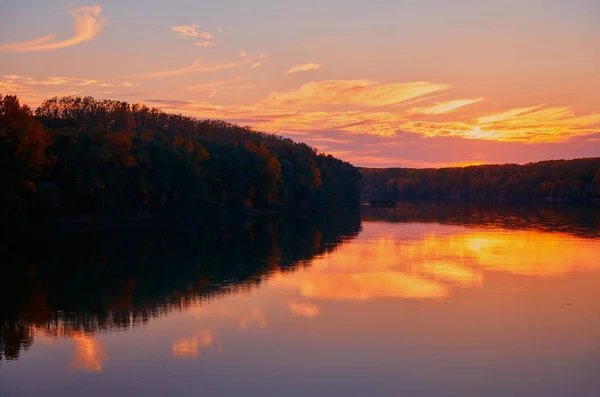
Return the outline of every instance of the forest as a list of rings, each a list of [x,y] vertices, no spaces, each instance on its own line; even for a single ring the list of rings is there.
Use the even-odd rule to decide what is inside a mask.
[[[300,209],[356,206],[360,200],[392,200],[397,201],[454,199],[469,201],[538,201],[575,203],[600,201],[600,158],[547,161],[523,165],[507,164],[435,169],[359,168],[290,139],[219,120],[199,119],[178,114],[170,114],[142,105],[110,100],[96,100],[91,97],[65,97],[46,100],[34,111],[19,102],[18,96],[0,96],[0,222],[32,223],[42,219],[101,219],[105,217],[120,217],[198,219],[220,213],[247,215],[254,213],[296,211]]]
[[[0,96],[0,220],[14,219],[27,220],[90,216],[201,216],[223,211],[239,214],[261,211],[279,211],[301,208],[355,206],[359,203],[361,174],[356,167],[308,146],[274,134],[265,133],[220,120],[204,120],[168,113],[142,105],[110,100],[96,100],[91,97],[65,97],[46,100],[33,112],[28,106],[20,104],[18,96]]]
[[[397,201],[432,200],[511,201],[540,201],[562,203],[581,203],[598,202],[600,198],[600,158],[585,158],[583,159],[546,161],[521,165],[512,164],[500,165],[484,165],[459,168],[423,169],[391,168],[384,169],[366,168],[361,169],[362,176],[362,200],[392,200]]]

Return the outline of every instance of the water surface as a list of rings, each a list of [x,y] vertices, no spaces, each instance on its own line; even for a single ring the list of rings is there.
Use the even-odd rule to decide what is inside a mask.
[[[410,206],[391,209],[365,209],[360,217],[354,213],[293,221],[271,220],[199,233],[171,233],[139,237],[132,241],[130,236],[79,237],[74,241],[56,242],[38,254],[6,255],[5,267],[11,266],[10,302],[3,305],[2,360],[0,367],[0,394],[10,396],[62,395],[67,396],[143,395],[148,396],[459,396],[463,397],[596,396],[600,394],[600,247],[597,212],[589,210],[459,208],[439,206]]]

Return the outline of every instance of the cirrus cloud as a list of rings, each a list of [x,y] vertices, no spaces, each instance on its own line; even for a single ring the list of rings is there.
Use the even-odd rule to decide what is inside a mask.
[[[212,42],[208,40],[203,40],[201,41],[195,42],[194,45],[206,48],[213,47],[214,47],[217,45]]]
[[[212,47],[216,46],[210,39],[214,38],[214,36],[208,32],[198,32],[199,25],[194,24],[192,25],[184,25],[172,26],[171,29],[174,32],[181,38],[192,39],[200,39],[200,41],[195,42],[194,45],[202,47]]]
[[[320,69],[322,66],[321,64],[313,63],[308,63],[306,64],[300,64],[296,65],[285,72],[284,75],[288,75],[300,72],[304,72],[316,70]]]
[[[154,78],[174,76],[179,75],[191,73],[199,73],[214,72],[226,69],[233,68],[240,65],[245,62],[233,62],[218,64],[208,65],[204,63],[201,59],[196,59],[190,66],[179,69],[175,69],[153,72],[136,75],[133,77],[142,78]]]
[[[352,105],[368,107],[380,107],[393,105],[426,95],[448,89],[449,85],[426,82],[397,83],[383,84],[375,81],[364,79],[357,80],[333,80],[310,82],[302,85],[299,89],[285,92],[273,92],[266,98],[265,103],[274,106],[305,106],[316,105],[321,106],[325,104],[330,105]]]
[[[106,24],[106,18],[99,18],[103,7],[97,6],[89,6],[71,9],[67,6],[67,11],[73,16],[75,32],[74,36],[66,40],[54,42],[52,42],[56,35],[54,34],[49,34],[40,38],[28,41],[10,44],[0,45],[0,51],[13,52],[24,52],[47,51],[65,48],[92,40],[97,37]]]
[[[191,38],[198,37],[198,32],[195,30],[200,26],[198,25],[181,25],[177,26],[173,26],[171,27],[172,31],[176,33],[182,38]]]
[[[242,65],[249,64],[253,67],[257,67],[261,65],[256,65],[256,57],[252,57],[247,55],[242,60],[222,63],[218,64],[207,64],[201,59],[196,59],[190,66],[182,68],[146,73],[135,75],[129,77],[142,78],[155,78],[181,75],[191,73],[201,73],[214,72],[237,67]],[[263,58],[263,53],[257,57],[259,58]]]
[[[95,79],[76,78],[68,77],[49,77],[45,79],[36,79],[31,77],[6,74],[1,76],[11,83],[32,86],[56,86],[60,85],[73,86],[90,86],[113,87],[134,87],[138,85],[132,82],[114,83],[101,82]]]
[[[411,113],[429,115],[444,114],[452,112],[457,110],[463,107],[483,101],[485,98],[477,98],[475,99],[461,99],[444,102],[437,103],[433,105],[428,107],[418,108],[413,109]]]

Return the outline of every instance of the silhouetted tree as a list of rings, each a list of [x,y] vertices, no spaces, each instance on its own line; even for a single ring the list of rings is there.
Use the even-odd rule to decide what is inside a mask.
[[[584,202],[592,200],[600,196],[598,170],[600,163],[600,158],[587,158],[583,159],[547,161],[522,165],[509,164],[505,165],[488,165],[459,168],[427,169],[404,169],[400,168],[378,169],[363,168],[362,193],[364,199],[418,200],[429,199],[498,200]]]
[[[141,105],[109,100],[98,101],[90,97],[54,98],[44,101],[33,116],[29,108],[20,106],[16,97],[5,97],[2,103],[2,161],[8,163],[2,169],[2,200],[19,203],[19,207],[31,216],[33,207],[22,199],[26,192],[32,193],[39,184],[48,207],[56,208],[55,215],[62,216],[133,214],[175,215],[180,216],[208,214],[219,208],[238,211],[293,208],[299,206],[327,206],[354,205],[358,204],[361,175],[355,167],[332,157],[320,155],[311,147],[274,134],[265,133],[219,120],[204,120],[167,113]],[[13,206],[2,215],[15,214]]]
[[[16,96],[0,96],[0,218],[10,212],[18,211],[25,206],[32,206],[31,201],[36,190],[36,183],[42,175],[49,163],[45,150],[51,139],[42,124],[35,120],[31,111],[26,105],[21,106]]]

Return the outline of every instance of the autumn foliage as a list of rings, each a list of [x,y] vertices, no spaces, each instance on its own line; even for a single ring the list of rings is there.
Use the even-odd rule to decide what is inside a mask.
[[[164,112],[141,105],[109,100],[98,101],[90,97],[53,98],[46,101],[34,113],[26,106],[21,106],[16,96],[0,96],[0,145],[2,218],[14,215],[52,215],[67,216],[135,214],[205,214],[217,209],[240,211],[322,206],[354,205],[358,203],[360,191],[360,172],[350,164],[322,154],[303,143],[218,120],[202,120]]]

